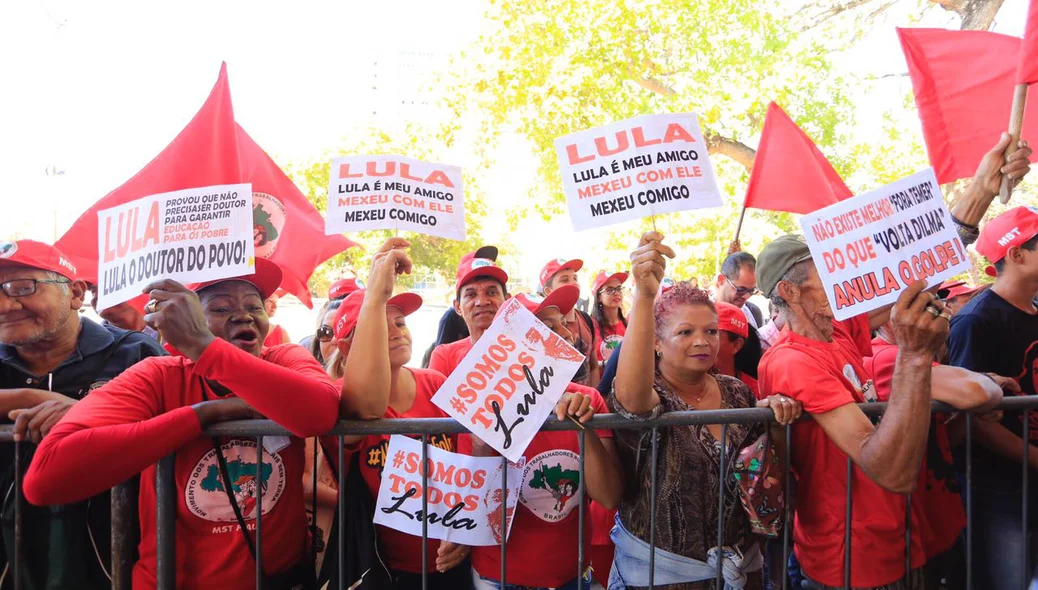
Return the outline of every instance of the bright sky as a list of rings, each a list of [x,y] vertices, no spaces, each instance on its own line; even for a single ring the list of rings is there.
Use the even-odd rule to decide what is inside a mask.
[[[220,2],[189,0],[172,3],[29,0],[0,3],[0,172],[5,191],[0,238],[17,235],[50,241],[65,231],[83,210],[145,165],[174,137],[200,106],[215,80],[221,60],[228,63],[236,118],[265,149],[281,162],[311,158],[336,145],[338,139],[358,126],[368,124],[376,107],[383,118],[416,111],[394,105],[415,99],[416,77],[443,65],[449,55],[477,37],[482,26],[483,0],[410,0],[294,2]],[[542,263],[551,257],[585,257],[591,265],[602,266],[600,231],[575,235],[565,217],[544,225],[537,218],[508,237],[525,252],[521,273],[532,281]],[[502,168],[488,188],[496,209],[488,233],[506,232],[502,212],[524,195],[535,171],[529,150],[515,140],[498,147]],[[868,42],[842,58],[842,63],[881,75],[905,70],[891,24],[880,23]],[[1010,34],[1021,34],[1026,0],[1006,0],[995,30]],[[955,26],[951,16],[936,9],[923,25]],[[909,82],[894,82],[891,98],[897,101]],[[904,2],[906,11],[918,9],[916,2]],[[864,128],[873,124],[866,115],[858,124]]]

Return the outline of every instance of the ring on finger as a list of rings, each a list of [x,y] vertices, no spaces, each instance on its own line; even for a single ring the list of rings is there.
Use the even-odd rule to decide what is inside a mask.
[[[951,313],[946,310],[945,310],[940,313],[938,317],[942,318],[950,322],[952,318],[952,317]]]
[[[933,303],[927,303],[924,309],[935,317],[937,317],[943,312],[938,306]]]
[[[145,310],[149,313],[154,313],[158,311],[158,300],[150,299],[146,305]]]

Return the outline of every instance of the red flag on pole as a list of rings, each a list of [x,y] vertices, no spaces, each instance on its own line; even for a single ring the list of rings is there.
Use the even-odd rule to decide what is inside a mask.
[[[238,146],[244,182],[252,182],[255,249],[256,256],[266,258],[278,264],[284,275],[281,287],[301,300],[307,307],[313,307],[307,282],[316,267],[332,256],[357,244],[341,235],[325,235],[325,219],[266,153],[241,127],[237,126]]]
[[[1025,32],[1018,55],[1017,84],[1031,84],[1038,83],[1038,0],[1030,0]]]
[[[914,91],[930,162],[934,168],[939,182],[945,183],[973,176],[982,158],[1007,129],[1007,116],[1011,111],[1018,67],[1008,56],[1019,55],[1022,43],[1019,38],[982,31],[952,31],[940,29],[898,29]],[[1026,138],[1038,137],[1038,101],[1033,101],[1027,107],[1022,136]]]
[[[814,143],[776,103],[772,102],[768,109],[757,153],[753,165],[743,207],[806,214],[850,197],[852,193],[829,162]]]
[[[91,206],[56,243],[57,247],[66,252],[85,277],[96,277],[98,270],[98,212],[125,203],[150,195],[190,188],[243,182],[238,156],[234,118],[226,67],[222,64],[217,82],[206,101],[191,121],[167,147],[133,177]]]

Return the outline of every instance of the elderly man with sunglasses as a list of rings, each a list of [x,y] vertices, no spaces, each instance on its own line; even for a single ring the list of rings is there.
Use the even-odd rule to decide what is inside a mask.
[[[79,316],[87,287],[68,258],[56,248],[31,240],[0,243],[0,417],[4,420],[26,414],[16,427],[16,437],[38,443],[74,403],[142,358],[166,354],[155,340],[137,332],[128,332],[111,325],[103,326]],[[110,501],[107,493],[88,501],[55,509],[34,507],[23,501],[23,571],[34,588],[110,588]],[[0,445],[0,473],[3,477],[3,552],[0,565],[10,580],[14,556],[13,507],[14,445]],[[22,445],[21,469],[28,467],[35,445]]]

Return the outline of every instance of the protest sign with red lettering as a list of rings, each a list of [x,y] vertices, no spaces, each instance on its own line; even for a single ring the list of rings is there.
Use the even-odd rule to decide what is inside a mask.
[[[476,457],[445,451],[430,445],[427,449],[427,460],[423,469],[421,442],[402,435],[394,435],[390,439],[375,510],[374,522],[405,533],[422,536],[423,520],[427,522],[427,537],[472,546],[500,545],[508,536],[519,494],[525,463],[508,463],[507,481],[503,481],[504,463],[499,457]],[[423,472],[427,477],[424,493],[428,505],[423,509]],[[508,502],[503,516],[501,507],[506,497]],[[502,516],[508,517],[503,527]],[[502,483],[508,488],[503,492]]]
[[[559,400],[584,359],[583,355],[537,319],[535,315],[514,298],[505,303],[494,322],[473,347],[432,398],[434,403],[460,422],[474,434],[511,461],[517,462]]]
[[[203,187],[152,195],[98,212],[98,248],[100,255],[98,277],[98,311],[141,295],[143,288],[153,281],[168,278],[184,283],[192,283],[251,274],[254,268],[254,252],[252,191],[250,183]]]
[[[462,172],[459,167],[427,162],[399,156],[352,156],[335,159],[331,164],[326,233],[330,234],[383,229],[412,231],[439,237],[464,241],[466,236]]]
[[[663,213],[720,206],[722,200],[696,115],[692,113],[642,116],[558,138],[555,142],[569,211],[575,230],[579,231]]]
[[[933,170],[928,169],[878,189],[840,202],[801,217],[800,222],[818,272],[837,320],[842,320],[893,303],[905,287],[922,278],[931,286],[968,269],[970,265],[965,249],[955,229]]]

